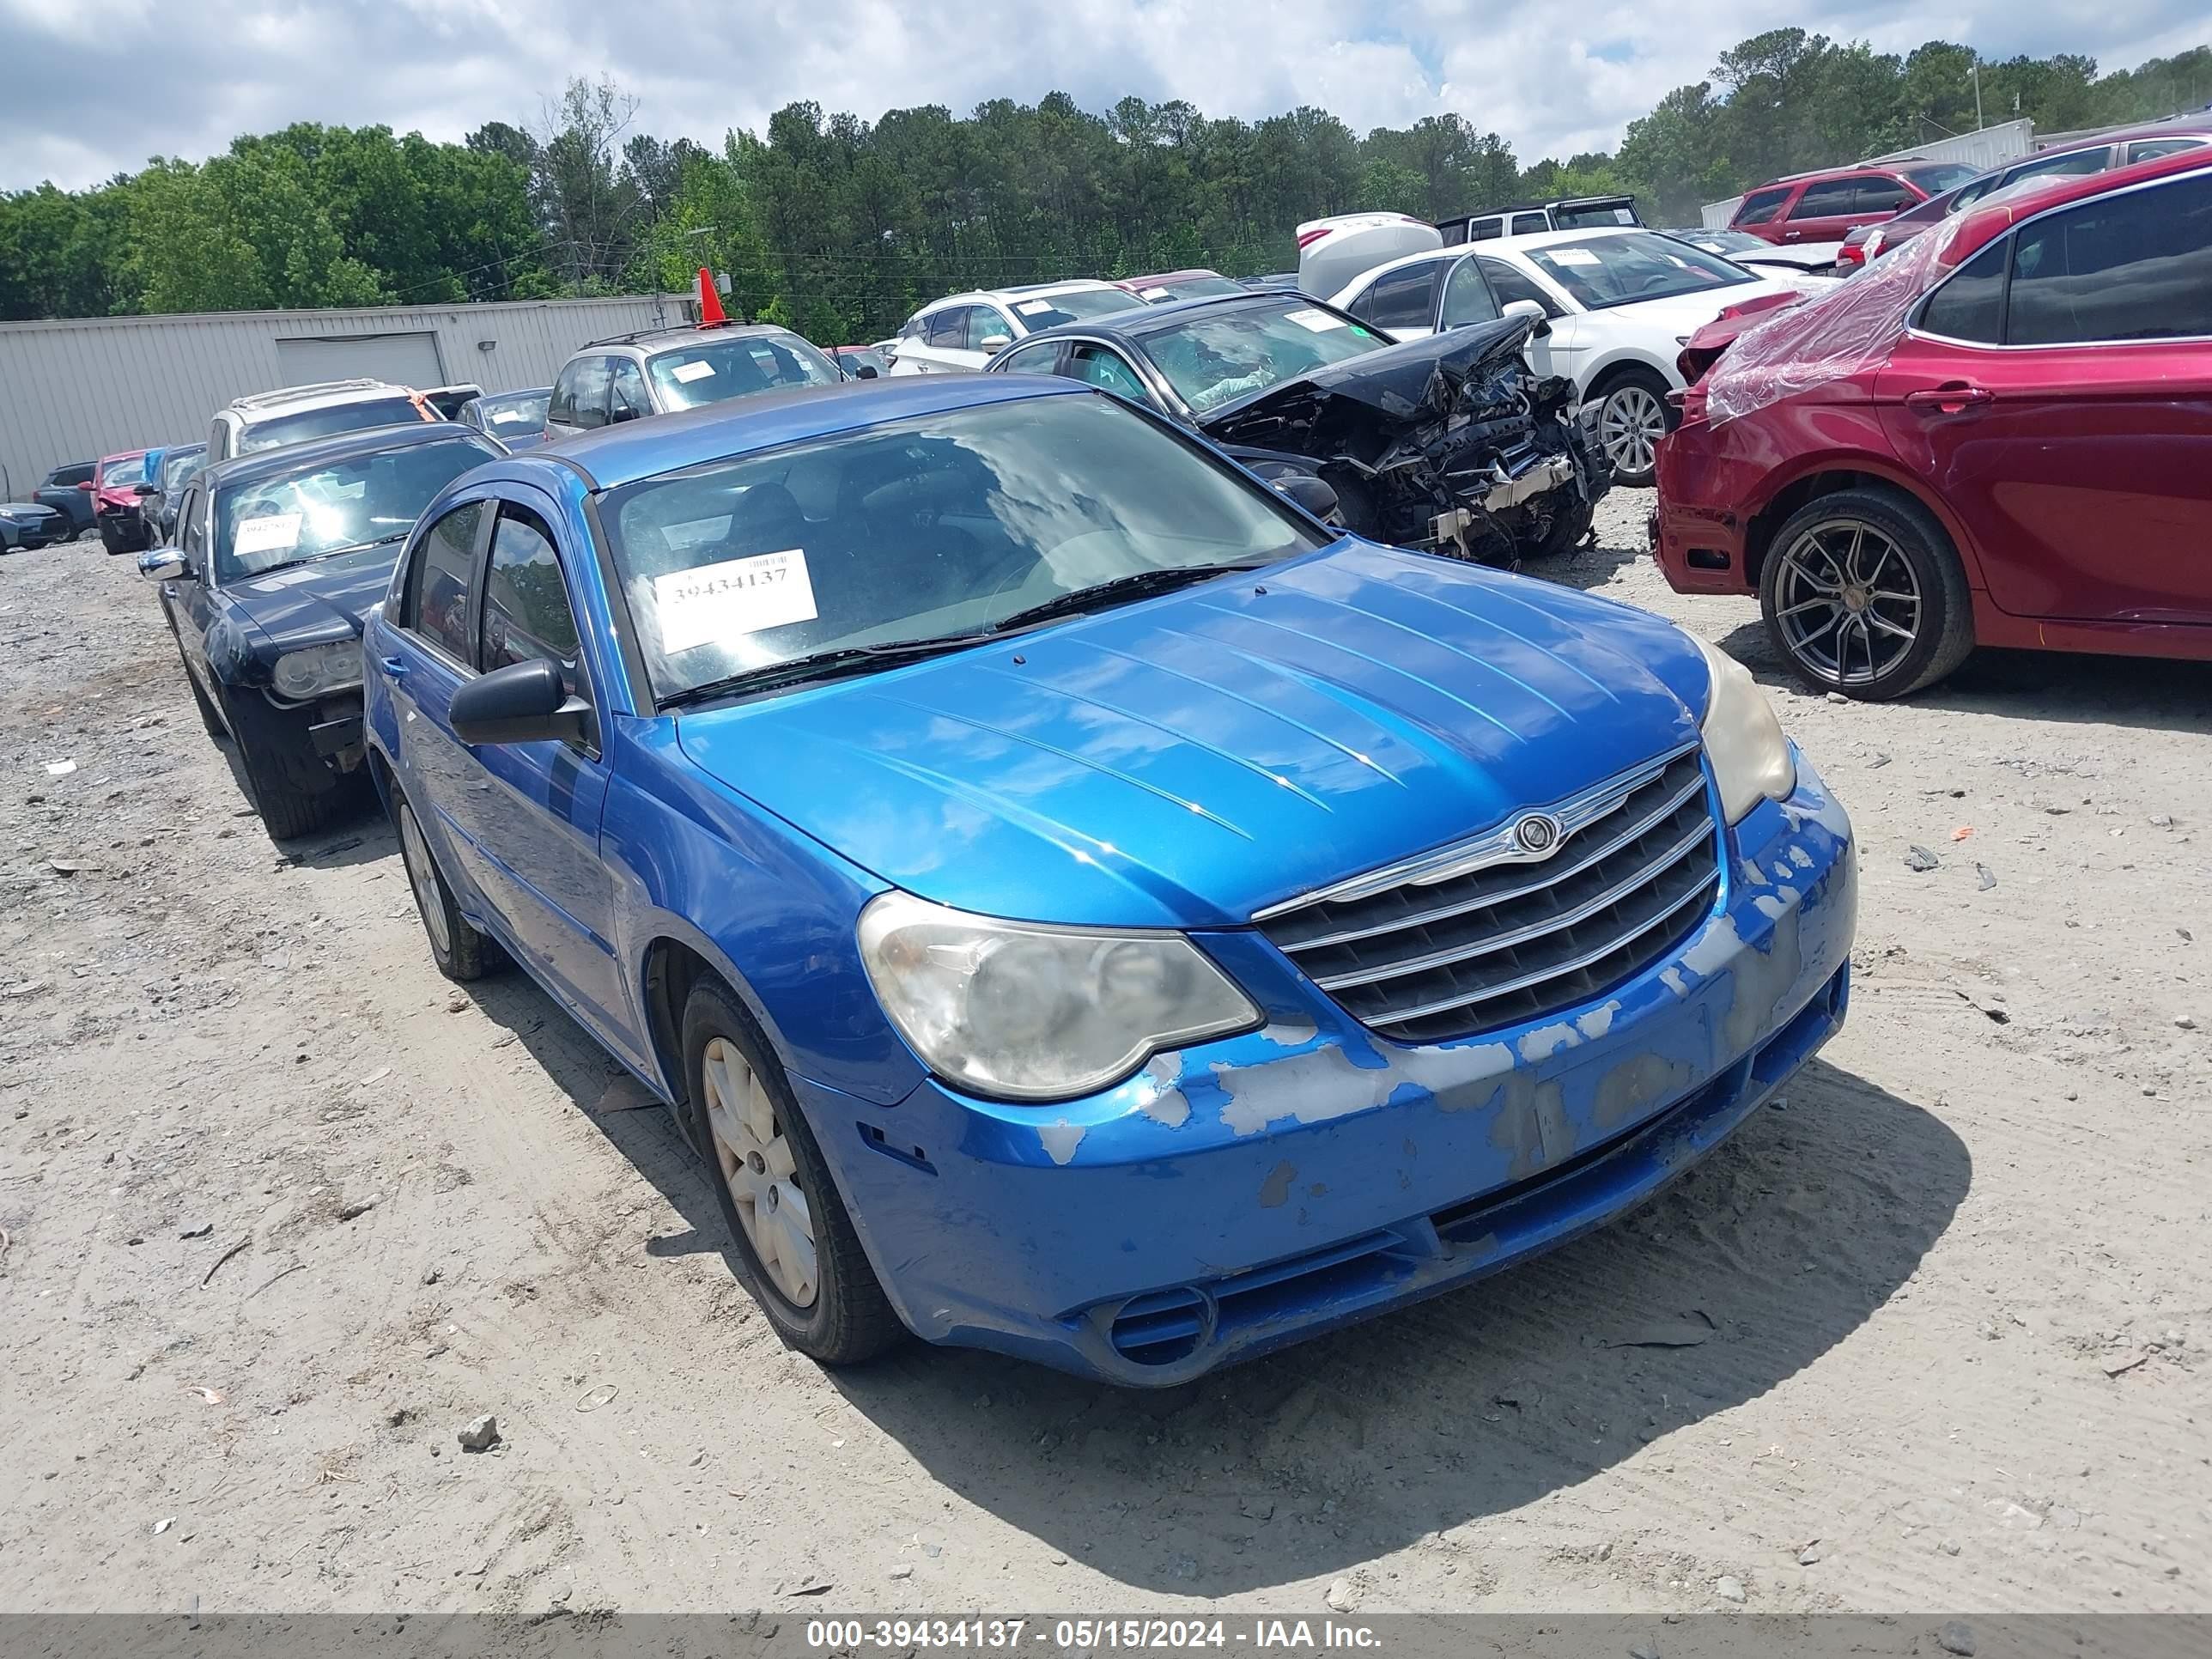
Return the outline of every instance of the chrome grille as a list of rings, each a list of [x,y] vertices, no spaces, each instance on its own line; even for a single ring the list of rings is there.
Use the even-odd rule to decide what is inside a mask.
[[[1255,919],[1266,936],[1354,1017],[1388,1038],[1411,1043],[1434,1042],[1540,1017],[1583,1003],[1662,958],[1689,936],[1709,910],[1720,872],[1717,839],[1699,750],[1693,746],[1548,810],[1561,830],[1556,850],[1541,858],[1525,852],[1513,833],[1520,818],[1460,847],[1433,854],[1276,906]]]

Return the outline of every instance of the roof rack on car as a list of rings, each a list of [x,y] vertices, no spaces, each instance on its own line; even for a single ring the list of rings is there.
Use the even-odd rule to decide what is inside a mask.
[[[337,392],[392,389],[392,383],[372,378],[356,378],[283,386],[262,392],[242,395],[232,400],[231,408],[252,409],[301,398]]]

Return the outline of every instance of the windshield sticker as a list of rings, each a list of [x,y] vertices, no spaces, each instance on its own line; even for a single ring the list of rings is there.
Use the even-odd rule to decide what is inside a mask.
[[[240,556],[270,551],[289,551],[298,544],[303,514],[297,511],[268,514],[245,520],[239,524],[234,533],[233,552]]]
[[[1164,287],[1152,287],[1142,290],[1140,296],[1147,301],[1155,301],[1170,297],[1170,290]]]
[[[1042,313],[1054,308],[1050,300],[1033,300],[1018,303],[1015,308],[1019,314],[1031,316]]]
[[[1344,320],[1322,311],[1310,308],[1285,313],[1285,319],[1316,333],[1346,326]]]
[[[1601,264],[1598,255],[1591,250],[1570,246],[1547,250],[1545,257],[1557,265],[1577,267],[1595,267]]]
[[[729,637],[815,619],[818,614],[803,550],[793,549],[725,562],[656,577],[653,588],[664,652],[672,655]]]
[[[678,381],[686,383],[713,376],[715,372],[713,363],[704,361],[696,361],[676,365],[671,372]]]

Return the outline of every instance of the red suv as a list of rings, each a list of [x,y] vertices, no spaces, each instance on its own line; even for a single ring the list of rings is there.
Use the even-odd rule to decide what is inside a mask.
[[[1775,244],[1838,241],[1856,226],[1882,221],[1976,177],[1976,168],[1957,163],[1910,161],[1821,171],[1771,182],[1745,195],[1729,226]]]
[[[1729,318],[1693,335],[1683,356],[1686,373],[1711,364],[1684,395],[1681,424],[1659,447],[1652,533],[1659,567],[1677,592],[1758,593],[1772,644],[1815,686],[1869,701],[1902,696],[1943,678],[1978,644],[2212,660],[2212,156],[2198,149],[2051,184],[1973,208],[1819,298],[1762,319]]]

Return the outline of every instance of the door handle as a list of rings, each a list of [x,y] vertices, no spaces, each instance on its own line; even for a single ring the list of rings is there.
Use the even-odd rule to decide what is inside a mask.
[[[1802,240],[1803,232],[1792,230],[1785,232],[1785,239],[1793,241]]]
[[[1959,414],[1972,407],[1979,407],[1993,401],[1994,394],[1986,388],[1962,382],[1953,382],[1938,387],[1915,389],[1905,393],[1903,401],[1908,408],[1948,414]]]
[[[396,680],[404,679],[408,672],[408,667],[404,659],[395,657],[387,657],[379,659],[379,666],[387,678]]]

